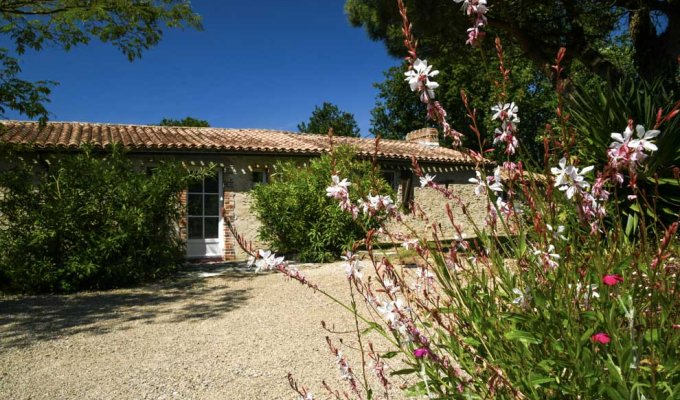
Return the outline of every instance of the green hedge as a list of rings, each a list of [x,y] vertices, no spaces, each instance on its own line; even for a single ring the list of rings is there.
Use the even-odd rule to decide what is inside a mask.
[[[11,157],[13,168],[0,173],[0,187],[3,193],[0,197],[0,285],[4,291],[35,292],[69,292],[88,289],[104,289],[129,285],[166,276],[177,268],[183,260],[184,248],[178,236],[177,226],[181,213],[178,195],[193,176],[180,166],[168,163],[159,165],[152,170],[139,170],[118,147],[105,154],[97,155],[85,147],[82,152],[26,160],[15,155]]]

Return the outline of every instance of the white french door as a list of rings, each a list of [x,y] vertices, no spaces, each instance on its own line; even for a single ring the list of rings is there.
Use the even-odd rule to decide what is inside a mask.
[[[187,194],[187,258],[218,257],[223,256],[223,237],[222,206],[223,202],[222,179],[222,174],[219,169],[214,175],[206,177],[201,181],[189,186]]]

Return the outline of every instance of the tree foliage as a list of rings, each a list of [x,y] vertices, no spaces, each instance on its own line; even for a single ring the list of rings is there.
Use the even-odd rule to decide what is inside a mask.
[[[384,71],[385,81],[373,85],[378,91],[378,97],[375,108],[371,112],[371,126],[370,131],[372,135],[388,139],[403,139],[408,132],[433,125],[425,121],[426,107],[410,90],[408,85],[404,81],[404,75],[405,67],[396,66]]]
[[[532,62],[537,70],[547,71],[559,46],[569,49],[563,63],[568,66],[576,60],[589,71],[605,79],[617,80],[623,76],[622,67],[608,54],[608,48],[617,44],[615,32],[625,32],[631,37],[637,74],[648,81],[660,77],[666,82],[675,84],[678,67],[677,58],[680,53],[680,4],[676,1],[642,0],[638,1],[622,0],[603,2],[584,0],[541,1],[493,0],[488,15],[488,32],[490,36],[499,35],[505,39],[506,47],[513,46],[520,50],[523,57]],[[451,1],[435,0],[424,1],[406,0],[416,37],[420,38],[420,51],[427,56],[446,50],[451,58],[466,60],[466,30],[471,23],[457,5]],[[345,6],[351,22],[356,26],[364,26],[372,39],[384,41],[390,53],[396,56],[404,55],[400,18],[395,1],[369,0],[347,0]]]
[[[189,127],[210,127],[209,121],[205,120],[197,119],[189,116],[179,120],[180,119],[163,118],[158,125],[163,126]]]
[[[298,130],[304,133],[327,134],[330,128],[332,128],[335,136],[342,136],[359,137],[360,130],[353,114],[341,111],[336,105],[328,102],[324,102],[321,107],[316,106],[308,122],[301,122],[298,126]]]
[[[487,36],[501,35],[505,65],[511,72],[509,86],[506,92],[507,98],[519,106],[522,121],[519,128],[520,142],[529,157],[540,158],[542,147],[539,140],[547,123],[554,123],[554,110],[557,100],[553,87],[554,82],[548,65],[552,63],[557,49],[564,44],[568,47],[565,73],[569,82],[582,86],[599,85],[608,78],[638,73],[634,61],[635,53],[633,43],[627,31],[610,32],[621,20],[622,10],[617,8],[607,9],[595,8],[601,20],[583,16],[576,22],[588,27],[588,45],[597,50],[601,62],[610,64],[604,72],[587,63],[592,51],[583,49],[576,39],[562,34],[564,17],[553,17],[567,13],[566,6],[537,4],[532,8],[520,7],[513,2],[494,2],[489,13],[489,31]],[[465,45],[466,29],[470,22],[455,3],[447,1],[407,2],[414,32],[419,41],[419,56],[439,70],[437,98],[448,112],[448,121],[460,132],[470,132],[465,128],[470,124],[461,97],[461,90],[467,93],[471,108],[476,109],[482,135],[489,145],[497,125],[490,120],[489,106],[499,102],[500,89],[494,82],[500,80],[499,65],[493,40],[484,40],[480,46]],[[394,67],[387,71],[385,81],[376,85],[379,91],[376,106],[372,111],[372,133],[391,138],[401,138],[410,131],[427,125],[425,108],[404,81],[405,66]],[[390,53],[401,58],[405,53],[399,15],[394,2],[382,2],[367,0],[347,0],[346,9],[353,24],[365,27],[371,38],[384,41]],[[525,20],[524,32],[541,41],[540,56],[529,52],[515,35],[500,28],[503,18],[511,20],[513,25]],[[469,137],[463,143],[466,147],[477,146],[477,138]],[[574,7],[585,9],[588,5],[571,2]],[[547,29],[554,29],[553,35],[542,37]],[[548,26],[535,27],[545,21]],[[597,29],[611,29],[602,32]]]
[[[18,111],[30,118],[39,117],[41,121],[46,121],[49,114],[45,106],[48,101],[51,88],[56,82],[44,81],[31,82],[18,78],[21,70],[17,56],[29,49],[38,51],[47,46],[68,50],[79,45],[85,45],[96,38],[117,48],[131,61],[142,56],[143,51],[155,45],[161,40],[164,28],[201,28],[200,17],[192,11],[189,0],[126,1],[122,0],[39,0],[35,1],[0,1],[0,32],[11,40],[14,49],[0,48],[0,116],[9,109]]]

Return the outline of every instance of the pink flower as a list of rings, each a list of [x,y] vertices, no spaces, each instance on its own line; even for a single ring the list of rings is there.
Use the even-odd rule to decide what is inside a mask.
[[[429,355],[429,350],[426,348],[419,348],[414,350],[414,356],[417,358],[421,358],[425,357]]]
[[[611,340],[610,336],[608,334],[601,332],[600,332],[591,336],[591,340],[594,342],[607,345]]]
[[[614,286],[618,284],[619,282],[623,282],[624,280],[622,276],[618,274],[608,274],[603,277],[602,280],[603,283],[609,286]]]

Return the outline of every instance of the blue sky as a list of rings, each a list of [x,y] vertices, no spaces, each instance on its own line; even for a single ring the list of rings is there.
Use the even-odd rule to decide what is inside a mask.
[[[113,47],[96,41],[68,52],[48,48],[38,52],[28,52],[21,57],[22,79],[56,81],[48,108],[52,114],[50,120],[145,124],[157,124],[163,117],[178,118],[189,116],[208,120],[213,127],[264,128],[297,131],[297,123],[308,119],[315,105],[328,101],[355,115],[363,136],[369,135],[370,111],[374,107],[376,91],[371,84],[384,80],[382,72],[400,61],[388,56],[382,43],[371,41],[363,29],[351,27],[343,10],[344,0],[261,0],[256,2],[195,0],[192,7],[203,17],[204,30],[167,30],[160,44],[144,53],[142,58],[131,63]],[[7,118],[27,119],[8,111]]]

